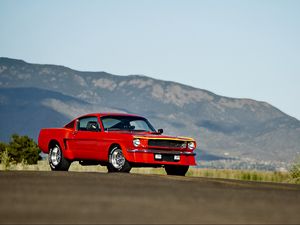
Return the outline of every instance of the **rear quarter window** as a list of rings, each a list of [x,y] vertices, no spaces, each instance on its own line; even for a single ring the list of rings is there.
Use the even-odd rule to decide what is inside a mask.
[[[71,122],[66,125],[65,124],[65,128],[72,129],[74,128],[75,122],[76,121],[73,121]]]

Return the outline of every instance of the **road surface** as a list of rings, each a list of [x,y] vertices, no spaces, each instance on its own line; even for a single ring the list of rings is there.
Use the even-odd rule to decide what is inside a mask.
[[[115,224],[119,223],[134,224],[146,224],[161,223],[175,224],[224,223],[228,224],[277,223],[284,224],[293,223],[300,224],[300,185],[292,185],[235,181],[230,180],[158,175],[124,174],[113,174],[90,172],[65,172],[1,171],[0,176],[0,224],[12,223],[17,224],[51,223],[69,224],[85,224],[96,223]]]

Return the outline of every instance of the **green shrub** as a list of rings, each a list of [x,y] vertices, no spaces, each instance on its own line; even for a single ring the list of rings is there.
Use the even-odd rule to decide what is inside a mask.
[[[40,151],[37,145],[34,141],[34,140],[30,138],[27,136],[20,136],[16,134],[13,134],[10,142],[8,145],[4,143],[0,143],[0,150],[1,158],[0,156],[1,161],[2,164],[7,162],[7,160],[11,163],[20,163],[22,162],[26,164],[37,164],[37,162],[40,156],[39,155]],[[6,162],[2,162],[3,160]]]
[[[296,183],[300,183],[300,157],[299,159],[295,161],[295,162],[292,166],[289,172],[293,182]]]
[[[2,142],[0,142],[0,157],[2,154],[2,153],[6,151],[7,146],[8,145]],[[0,163],[1,161],[1,157],[0,158]]]
[[[241,179],[244,180],[248,180],[246,181],[251,180],[251,175],[249,171],[242,171],[242,175]]]
[[[7,144],[6,144],[2,142],[0,142],[0,163],[2,163],[3,164],[5,169],[7,169],[8,166],[7,163],[10,162],[10,159],[9,159],[7,147],[8,147]]]
[[[11,165],[11,157],[10,159],[8,151],[6,148],[3,152],[2,150],[0,157],[1,162],[2,166],[3,164],[4,170],[9,170],[9,169]]]

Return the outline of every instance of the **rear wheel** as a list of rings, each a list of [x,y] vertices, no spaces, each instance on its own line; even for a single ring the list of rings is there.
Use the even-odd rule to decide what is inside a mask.
[[[169,165],[165,165],[165,170],[168,176],[169,175],[174,175],[181,176],[185,176],[185,175],[187,172],[189,168],[189,166],[181,166]]]
[[[116,146],[111,149],[109,153],[109,161],[107,166],[108,172],[130,172],[131,168],[131,166],[127,160],[126,160],[120,147]]]
[[[71,163],[70,161],[64,158],[63,153],[59,145],[60,144],[54,144],[50,147],[49,152],[48,158],[50,167],[51,167],[51,170],[56,171],[68,171],[69,167],[70,167]]]

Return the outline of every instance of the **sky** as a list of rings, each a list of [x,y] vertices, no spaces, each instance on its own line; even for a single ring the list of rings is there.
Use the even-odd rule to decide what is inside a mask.
[[[116,0],[0,0],[0,56],[21,59],[31,63],[53,64],[62,65],[83,71],[104,71],[118,75],[144,75],[163,80],[173,81],[208,90],[227,97],[248,98],[267,102],[293,117],[300,118],[300,1],[284,0],[280,1],[270,0]]]

